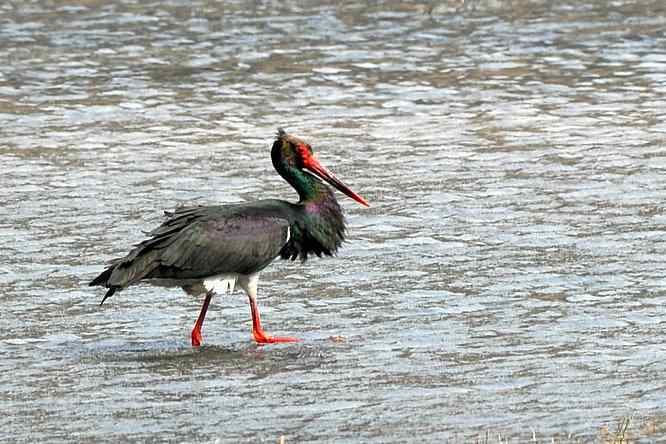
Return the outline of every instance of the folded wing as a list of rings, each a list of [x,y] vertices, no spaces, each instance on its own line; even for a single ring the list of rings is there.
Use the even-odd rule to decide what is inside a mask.
[[[143,279],[197,279],[225,273],[251,274],[264,268],[277,256],[289,239],[289,221],[278,217],[245,214],[237,210],[232,212],[222,207],[195,207],[181,209],[167,215],[168,219],[164,223],[148,234],[150,238],[135,246],[127,256],[112,261],[108,268],[89,284],[109,287],[105,300],[115,292]]]

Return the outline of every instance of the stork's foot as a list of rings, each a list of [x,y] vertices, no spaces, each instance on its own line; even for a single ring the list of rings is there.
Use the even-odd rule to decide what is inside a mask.
[[[192,347],[200,347],[203,341],[202,340],[201,329],[211,300],[214,293],[212,291],[207,293],[203,304],[198,318],[195,324],[191,334]]]
[[[199,347],[201,346],[203,341],[202,338],[201,331],[196,328],[192,330],[191,338],[191,342],[193,347]]]
[[[248,293],[251,310],[252,320],[252,337],[258,344],[283,343],[296,342],[300,342],[300,339],[292,337],[277,337],[271,336],[265,333],[261,325],[260,317],[258,307],[254,295],[255,291],[253,291]]]
[[[299,342],[302,340],[297,338],[291,337],[279,337],[271,336],[267,334],[262,330],[253,329],[252,334],[253,339],[260,345],[274,343],[282,343]]]

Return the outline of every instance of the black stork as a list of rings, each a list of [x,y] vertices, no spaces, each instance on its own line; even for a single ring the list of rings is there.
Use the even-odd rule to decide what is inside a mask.
[[[167,218],[159,227],[148,233],[149,238],[136,245],[125,257],[113,260],[105,270],[88,285],[109,288],[100,304],[115,293],[141,281],[161,286],[182,288],[190,295],[205,295],[204,302],[191,334],[192,345],[196,347],[202,344],[201,329],[212,297],[216,294],[232,293],[236,284],[240,285],[249,298],[252,320],[252,337],[259,344],[299,341],[291,337],[276,337],[266,334],[262,328],[256,299],[259,273],[276,258],[306,260],[309,254],[333,256],[345,238],[345,219],[333,192],[325,183],[329,184],[364,206],[369,206],[368,202],[349,188],[315,158],[311,146],[302,140],[279,129],[271,151],[272,162],[275,169],[298,193],[300,200],[296,203],[273,199],[232,205],[181,207],[172,212],[164,212]]]

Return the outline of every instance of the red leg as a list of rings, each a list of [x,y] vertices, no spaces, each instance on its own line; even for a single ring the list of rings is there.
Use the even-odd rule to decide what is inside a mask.
[[[252,338],[259,344],[277,343],[298,342],[301,340],[293,337],[276,337],[266,334],[261,327],[260,317],[258,308],[255,297],[249,296],[252,319]]]
[[[205,299],[198,318],[193,329],[191,334],[192,346],[197,347],[201,346],[202,342],[201,330],[211,299],[213,295],[213,292],[207,292]]]

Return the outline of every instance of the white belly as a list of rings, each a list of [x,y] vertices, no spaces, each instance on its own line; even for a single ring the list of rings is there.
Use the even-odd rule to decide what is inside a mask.
[[[210,292],[218,295],[229,294],[233,293],[237,282],[241,285],[244,290],[248,293],[248,285],[256,294],[256,286],[259,274],[245,275],[234,273],[217,275],[202,279],[152,279],[148,281],[151,285],[163,287],[182,287],[186,293],[196,296]]]
[[[207,292],[212,292],[216,294],[229,294],[233,293],[234,288],[239,276],[238,274],[225,274],[223,275],[219,275],[208,278],[203,281],[203,286]]]

